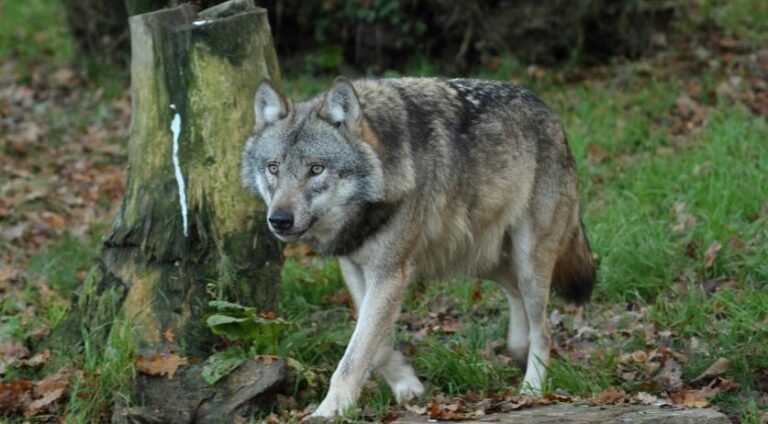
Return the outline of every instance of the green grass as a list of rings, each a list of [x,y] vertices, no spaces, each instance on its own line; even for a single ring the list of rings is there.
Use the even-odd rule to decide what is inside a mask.
[[[739,106],[708,98],[702,101],[710,107],[704,127],[683,143],[673,137],[675,102],[685,87],[681,79],[649,77],[643,62],[615,67],[616,73],[600,80],[564,85],[547,76],[544,80],[523,79],[561,115],[579,166],[583,216],[595,251],[601,256],[600,281],[588,317],[598,321],[615,306],[642,305],[650,308],[639,323],[659,331],[671,331],[671,347],[688,355],[683,374],[690,380],[720,357],[730,358],[737,391],[717,396],[716,403],[746,423],[758,423],[768,407],[752,394],[768,381],[768,218],[761,211],[768,201],[768,125]],[[481,300],[475,299],[476,281],[455,281],[413,286],[405,308],[425,321],[436,304],[448,298],[456,301],[451,310],[461,319],[462,329],[454,333],[435,332],[420,340],[402,330],[395,338],[405,348],[430,394],[486,393],[516,386],[522,377],[514,365],[502,365],[480,353],[489,342],[504,339],[507,322],[506,300],[491,283],[480,283]],[[331,373],[343,353],[355,324],[352,312],[332,299],[344,287],[336,261],[312,260],[305,264],[290,260],[284,265],[280,314],[293,325],[274,349],[291,356],[302,366],[305,379],[295,386],[302,405],[321,400]],[[116,325],[103,346],[93,342],[87,330],[83,334],[83,353],[71,359],[85,373],[79,377],[66,409],[70,422],[93,422],[115,399],[126,404],[136,347],[130,325]],[[65,30],[63,9],[58,1],[29,0],[0,3],[0,57],[15,57],[26,63],[42,59],[64,64],[73,57],[72,40]],[[596,393],[610,387],[637,392],[637,383],[621,380],[616,374],[620,354],[658,346],[648,345],[641,334],[621,335],[601,335],[589,359],[554,358],[550,364],[548,388],[565,390],[573,394]],[[35,256],[25,277],[32,282],[44,282],[60,293],[71,293],[96,255],[97,241],[67,236]],[[0,340],[11,337],[27,341],[38,323],[54,326],[66,313],[66,303],[61,297],[40,305],[41,288],[30,284],[18,298],[0,299]],[[700,14],[731,32],[754,42],[766,39],[768,31],[768,3],[762,0],[701,0]],[[88,115],[76,112],[51,116],[51,135],[55,140],[68,131],[108,123],[112,114],[103,102],[123,91],[122,79],[116,77],[105,85],[104,94],[85,99]],[[283,87],[296,100],[324,90],[334,78],[286,74]],[[385,383],[376,378],[364,389],[362,401],[374,414],[383,414],[394,401]],[[524,71],[520,65],[507,58],[496,71],[480,71],[479,77],[507,79]],[[679,232],[671,229],[678,222],[674,205],[683,203],[696,224]],[[433,75],[437,68],[431,63],[416,63],[408,75]],[[719,75],[707,73],[698,76],[705,92],[713,92]],[[723,246],[710,268],[706,266],[706,248],[716,241]],[[699,284],[714,280],[729,283],[712,294],[701,290]],[[34,306],[40,322],[30,322],[23,313]],[[617,328],[626,329],[639,322],[623,319]],[[605,159],[595,160],[594,151],[603,152]],[[690,349],[695,338],[700,348]]]
[[[4,1],[0,6],[0,58],[15,56],[26,62],[37,60],[52,60],[62,62],[70,59],[73,55],[73,42],[66,25],[64,6],[58,1],[36,0],[26,0],[22,1]]]
[[[699,3],[701,10],[700,12],[703,18],[734,33],[746,38],[754,42],[765,41],[768,30],[768,3],[761,0],[701,0]]]
[[[116,405],[127,406],[131,404],[130,400],[131,386],[136,373],[135,364],[138,345],[132,326],[128,321],[120,321],[109,324],[111,329],[106,341],[96,341],[91,338],[88,329],[82,329],[83,352],[78,364],[83,373],[76,375],[74,386],[66,406],[67,422],[82,423],[102,422],[110,418],[112,408]]]
[[[31,265],[28,271],[30,277],[46,283],[56,290],[61,293],[71,293],[77,286],[82,279],[81,277],[92,265],[97,255],[96,243],[89,244],[66,232],[63,237],[50,247],[42,249],[33,257]]]

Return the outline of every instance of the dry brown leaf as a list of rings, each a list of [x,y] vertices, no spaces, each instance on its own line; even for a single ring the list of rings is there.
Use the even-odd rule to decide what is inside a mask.
[[[670,395],[670,399],[674,404],[688,407],[699,408],[703,408],[709,406],[710,402],[707,400],[720,392],[720,388],[712,388],[706,387],[702,389],[690,390],[684,390]]]
[[[622,390],[617,390],[612,388],[608,388],[596,396],[593,400],[598,403],[605,404],[612,404],[623,403],[626,398],[626,393]]]
[[[635,363],[645,363],[648,358],[648,354],[644,351],[642,350],[638,350],[632,353],[632,358]]]
[[[19,380],[6,383],[0,383],[0,415],[7,415],[15,413],[24,408],[24,405],[31,401],[31,392],[34,387],[34,382],[27,380]]]
[[[59,401],[64,399],[70,385],[72,378],[72,370],[68,367],[64,367],[55,373],[35,383],[33,390],[35,400],[26,405],[24,413],[28,416],[38,415],[45,412],[51,412],[51,410]]]
[[[352,306],[352,301],[348,291],[345,289],[340,289],[333,293],[327,295],[323,297],[323,303],[328,305],[347,306]]]
[[[711,365],[697,377],[690,381],[695,382],[710,378],[717,377],[729,371],[730,367],[730,360],[726,358],[720,357]]]
[[[25,414],[29,416],[37,415],[53,406],[59,400],[63,398],[67,390],[63,388],[59,388],[46,393],[40,398],[33,401],[27,406]]]
[[[504,402],[501,406],[500,410],[503,412],[508,412],[521,409],[535,405],[539,400],[539,398],[533,396],[523,395],[525,396],[516,397],[508,401]],[[506,395],[504,399],[506,400]]]
[[[30,358],[20,361],[20,365],[34,368],[38,368],[44,365],[49,359],[51,355],[50,350],[46,349],[44,351],[37,353]]]
[[[587,157],[589,161],[595,164],[600,164],[604,162],[608,158],[610,154],[605,148],[598,144],[592,143],[587,145]]]
[[[72,370],[68,367],[63,367],[55,373],[35,383],[34,392],[36,396],[40,397],[44,396],[48,393],[60,389],[67,389],[72,379]]]
[[[68,225],[64,217],[56,213],[48,211],[44,211],[41,215],[42,220],[50,227],[57,231],[61,231]]]
[[[642,404],[647,405],[653,405],[657,403],[659,399],[655,396],[651,394],[644,392],[640,392],[636,394],[634,398]]]
[[[164,332],[163,335],[163,339],[168,342],[172,342],[175,340],[176,336],[172,328],[168,327]]]
[[[441,404],[433,400],[428,407],[428,416],[430,420],[453,421],[458,421],[466,419],[468,417],[464,412],[464,405],[460,400],[449,404]]]
[[[477,280],[473,288],[471,299],[472,304],[475,305],[481,302],[483,295],[483,289],[482,282],[481,280]]]
[[[63,87],[72,87],[76,85],[78,81],[77,75],[71,68],[67,67],[63,67],[58,69],[49,75],[49,82],[52,86]]]
[[[462,326],[460,320],[450,316],[446,316],[440,319],[441,323],[441,329],[443,333],[455,333],[461,330]]]
[[[427,407],[422,407],[424,406],[405,404],[405,409],[413,414],[418,415],[425,415],[427,412]]]
[[[547,393],[539,400],[539,404],[540,403],[545,400],[549,403],[554,402],[563,402],[568,403],[574,401],[574,397],[569,395],[558,393]]]
[[[280,357],[272,355],[257,355],[256,359],[267,365],[272,363],[280,359]]]
[[[705,267],[708,269],[712,267],[717,257],[718,253],[722,248],[722,244],[718,241],[714,241],[707,249],[705,255]]]
[[[29,351],[23,344],[16,340],[8,340],[0,343],[0,362],[4,362],[12,365],[13,364],[29,355]]]
[[[161,354],[155,353],[148,356],[139,356],[136,361],[137,369],[143,373],[154,376],[167,375],[169,379],[173,378],[179,366],[188,364],[188,359],[175,354]]]

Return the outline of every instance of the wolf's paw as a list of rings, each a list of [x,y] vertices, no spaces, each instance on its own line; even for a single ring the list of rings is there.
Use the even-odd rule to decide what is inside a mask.
[[[304,421],[315,422],[321,422],[324,420],[328,420],[332,419],[337,415],[341,415],[342,412],[338,406],[330,404],[325,399],[312,414],[306,417]]]
[[[416,376],[412,367],[402,353],[395,351],[391,351],[386,361],[378,370],[387,382],[394,394],[398,403],[403,403],[420,396],[424,393],[424,387]]]
[[[325,398],[316,409],[308,418],[313,419],[323,418],[328,419],[334,418],[336,416],[341,416],[348,410],[354,406],[354,396],[350,393],[334,390],[331,388]]]
[[[519,395],[533,396],[537,397],[541,396],[542,392],[541,388],[533,386],[524,382],[523,383],[519,391]]]
[[[392,384],[392,389],[398,403],[403,403],[419,397],[423,394],[425,390],[423,385],[415,375],[411,375]]]

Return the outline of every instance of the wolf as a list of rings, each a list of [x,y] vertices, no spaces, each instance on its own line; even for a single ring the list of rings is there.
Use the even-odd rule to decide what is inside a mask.
[[[588,300],[595,282],[596,265],[580,218],[576,166],[558,117],[534,93],[507,82],[466,79],[409,78],[350,80],[339,76],[328,90],[298,104],[285,97],[267,80],[260,82],[255,94],[253,134],[243,144],[241,176],[244,186],[262,197],[267,207],[266,219],[271,232],[282,241],[309,243],[321,255],[337,256],[358,317],[352,337],[330,381],[328,392],[312,416],[332,417],[355,405],[369,372],[376,370],[386,381],[400,403],[422,395],[425,389],[405,356],[393,348],[391,337],[410,280],[468,277],[497,281],[508,300],[510,317],[506,344],[510,354],[526,369],[521,391],[540,395],[549,358],[550,337],[546,310],[551,287],[575,303]]]

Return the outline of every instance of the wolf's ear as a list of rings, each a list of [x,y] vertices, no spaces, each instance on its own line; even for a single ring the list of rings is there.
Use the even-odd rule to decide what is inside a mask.
[[[342,77],[337,77],[324,99],[319,112],[321,117],[335,124],[344,124],[350,129],[359,124],[362,114],[360,104],[356,93],[349,79]]]
[[[269,80],[265,79],[258,85],[255,96],[254,110],[255,128],[258,130],[269,124],[276,122],[286,116],[289,110],[289,104],[287,100],[276,91]]]

